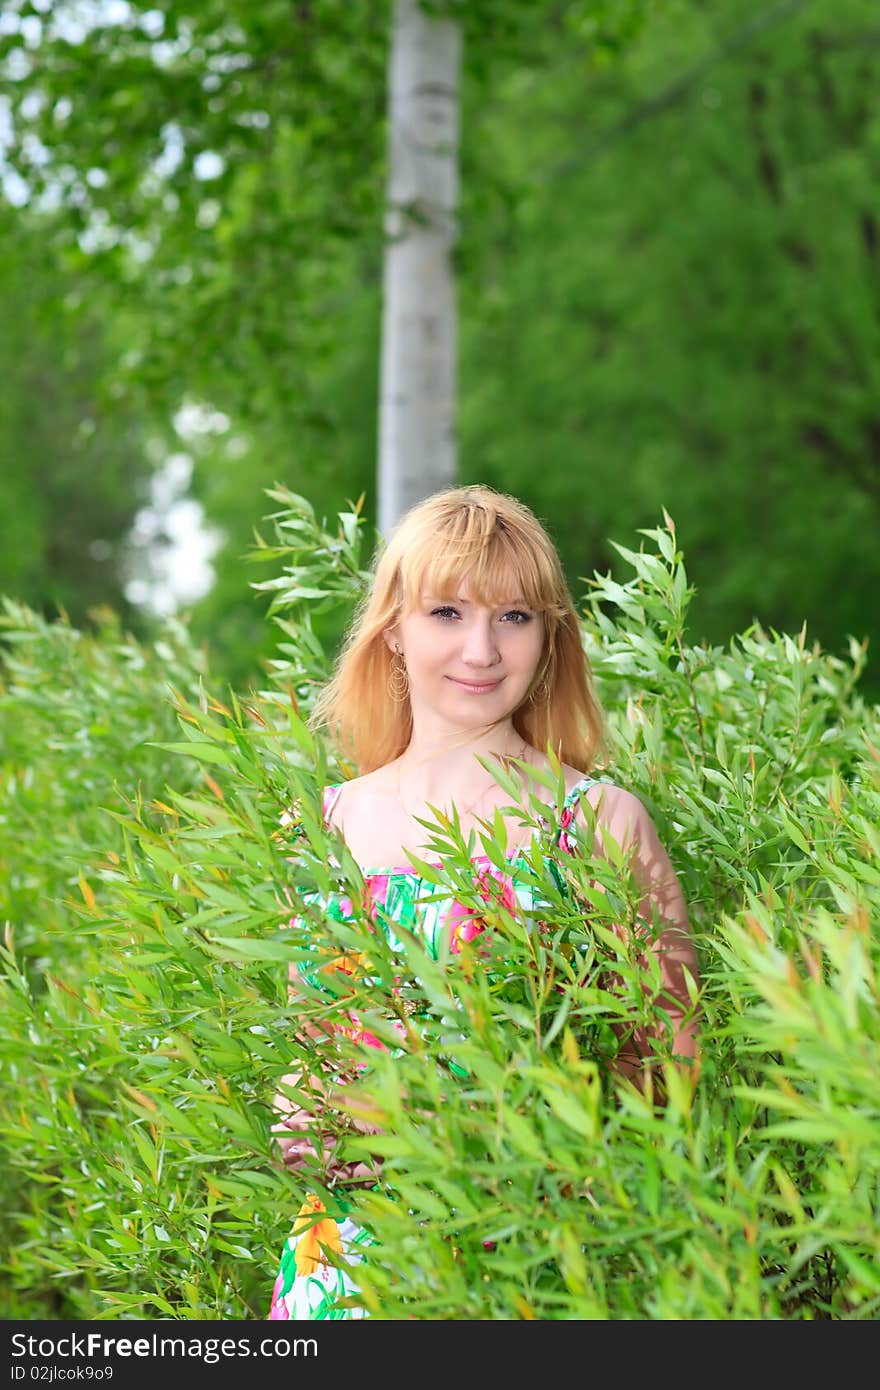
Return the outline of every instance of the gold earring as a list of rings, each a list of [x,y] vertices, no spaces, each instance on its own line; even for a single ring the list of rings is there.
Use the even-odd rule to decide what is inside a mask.
[[[404,655],[396,645],[391,659],[388,683],[388,691],[391,698],[395,703],[403,703],[409,695],[409,682]]]
[[[549,686],[545,675],[529,695],[528,700],[532,705],[545,703],[549,699],[550,691]]]

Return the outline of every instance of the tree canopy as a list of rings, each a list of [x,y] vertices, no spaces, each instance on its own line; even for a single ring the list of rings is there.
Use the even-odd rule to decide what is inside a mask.
[[[870,0],[790,0],[774,5],[669,0],[668,4],[436,5],[465,26],[461,230],[457,254],[460,312],[460,473],[522,495],[549,522],[573,584],[616,558],[608,542],[653,522],[663,505],[689,537],[696,632],[710,640],[755,618],[784,630],[802,626],[838,650],[850,632],[873,643],[865,681],[875,689],[878,486],[876,85],[879,58]],[[155,426],[186,400],[204,401],[228,415],[231,426],[197,457],[193,488],[226,538],[215,589],[194,612],[193,625],[234,680],[254,675],[266,640],[242,558],[267,507],[263,490],[282,480],[330,513],[363,494],[367,517],[374,517],[387,6],[325,2],[297,5],[112,5],[77,31],[71,6],[18,3],[4,17],[3,51],[14,114],[10,159],[34,186],[65,197],[40,234],[69,253],[70,286],[103,284],[102,316],[121,324],[126,347],[89,369]]]
[[[51,615],[63,609],[75,623],[82,623],[90,609],[112,602],[130,622],[138,616],[124,598],[129,556],[128,537],[138,509],[146,501],[148,481],[165,450],[170,432],[166,421],[152,417],[121,386],[115,370],[126,349],[124,323],[102,285],[91,282],[81,256],[61,251],[51,235],[58,227],[50,220],[0,206],[0,314],[3,324],[0,345],[0,593],[12,595]]]

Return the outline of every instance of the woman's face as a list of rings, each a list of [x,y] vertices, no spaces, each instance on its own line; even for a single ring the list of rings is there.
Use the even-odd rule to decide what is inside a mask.
[[[403,615],[386,636],[392,651],[397,644],[405,657],[414,723],[425,717],[461,728],[485,726],[510,717],[521,704],[533,681],[544,648],[544,617],[530,609],[514,591],[506,602],[491,608],[472,601],[465,578],[454,595],[439,595],[423,591],[415,608]]]

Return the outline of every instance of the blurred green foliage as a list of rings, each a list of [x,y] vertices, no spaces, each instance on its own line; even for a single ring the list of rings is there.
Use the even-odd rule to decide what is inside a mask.
[[[104,284],[90,279],[87,258],[62,242],[57,221],[0,205],[0,379],[0,591],[53,617],[63,610],[75,625],[83,625],[91,608],[113,603],[128,624],[137,624],[139,615],[123,596],[129,560],[129,534],[137,511],[146,501],[156,461],[167,451],[172,433],[168,422],[154,417],[112,378],[127,347],[123,314]]]
[[[271,1097],[292,1061],[325,1078],[366,1060],[353,1039],[321,1052],[294,1035],[306,1018],[332,1023],[358,1004],[365,1026],[387,1036],[400,1005],[394,977],[404,970],[413,1026],[398,1057],[369,1050],[369,1067],[321,1120],[352,1158],[368,1147],[386,1155],[379,1189],[355,1195],[355,1214],[378,1241],[359,1277],[367,1306],[392,1319],[876,1319],[880,1299],[877,1220],[880,1003],[878,988],[880,709],[859,694],[864,650],[831,656],[804,638],[752,628],[719,647],[691,643],[685,629],[692,586],[669,518],[619,555],[628,577],[595,574],[585,597],[584,635],[611,730],[610,776],[645,800],[683,880],[703,968],[703,1064],[696,1089],[667,1068],[668,1105],[659,1111],[610,1071],[601,1022],[646,1008],[638,966],[604,927],[630,912],[634,885],[585,853],[567,868],[567,896],[534,854],[552,909],[553,932],[537,939],[526,921],[499,907],[488,968],[465,956],[439,968],[412,938],[395,954],[374,930],[357,866],[321,824],[320,789],[347,771],[303,722],[327,665],[311,617],[329,603],[350,612],[364,588],[363,524],[353,512],[326,529],[305,499],[277,489],[273,542],[259,554],[281,637],[265,689],[242,699],[213,691],[175,629],[165,650],[141,650],[112,631],[89,642],[10,607],[5,626],[16,656],[4,682],[0,858],[27,866],[25,896],[11,900],[0,1000],[0,1132],[4,1144],[3,1283],[6,1317],[265,1318],[280,1245],[307,1190],[338,1201],[320,1166],[295,1177],[273,1163]],[[286,964],[364,950],[379,981],[366,994],[307,989],[296,1020],[286,999]],[[469,902],[468,848],[452,825],[437,824],[438,888]],[[308,907],[307,890],[345,884],[357,909],[353,923],[339,923]],[[352,1133],[351,1117],[368,1112],[384,1132],[365,1141]],[[597,986],[610,967],[623,981],[617,996]],[[281,814],[294,808],[297,837],[281,832]],[[484,847],[502,854],[488,826]]]
[[[497,170],[497,196],[486,196],[463,248],[462,472],[525,497],[551,524],[573,578],[616,561],[609,543],[649,524],[665,505],[688,538],[690,567],[699,589],[690,618],[695,632],[716,643],[756,619],[779,630],[807,629],[833,651],[846,651],[846,634],[871,638],[868,687],[880,694],[873,653],[880,640],[875,594],[880,584],[880,311],[879,120],[872,94],[880,78],[880,52],[869,3],[771,5],[713,3],[660,8],[639,42],[612,68],[586,78],[575,57],[559,60],[551,74],[517,72],[491,103],[478,103],[465,115],[471,144]]]
[[[864,688],[880,693],[876,667],[878,555],[878,121],[874,102],[880,59],[872,0],[672,0],[535,4],[487,0],[479,5],[437,4],[464,24],[460,286],[460,480],[479,479],[521,496],[549,523],[571,581],[618,562],[610,542],[649,524],[665,505],[689,537],[695,631],[713,643],[757,620],[775,631],[807,630],[832,652],[846,652],[848,636],[871,639]],[[225,537],[214,589],[192,612],[192,630],[233,685],[257,684],[270,650],[261,605],[243,582],[242,559],[262,521],[261,489],[282,481],[331,516],[363,495],[365,516],[374,514],[388,3],[358,7],[336,0],[301,7],[163,3],[74,23],[17,0],[30,40],[10,25],[0,41],[15,121],[9,162],[63,204],[42,223],[7,218],[4,234],[33,282],[45,240],[79,303],[60,313],[56,294],[34,320],[7,288],[24,344],[9,351],[30,362],[44,340],[55,395],[71,407],[10,432],[6,514],[20,517],[0,588],[33,602],[49,594],[79,617],[94,600],[93,580],[67,563],[105,495],[115,503],[119,453],[140,479],[146,437],[160,436],[183,400],[205,402],[228,416],[230,429],[196,447],[193,490]],[[32,373],[10,372],[11,420],[32,421],[44,397]],[[114,408],[98,417],[78,401],[70,357]],[[96,294],[110,355],[97,351],[91,311]],[[41,433],[39,486],[26,490]],[[340,631],[327,614],[321,636],[331,648]],[[116,510],[116,546],[133,508]],[[119,600],[109,573],[104,597]]]

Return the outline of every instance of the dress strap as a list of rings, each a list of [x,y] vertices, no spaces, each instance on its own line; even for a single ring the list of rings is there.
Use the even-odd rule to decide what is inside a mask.
[[[322,800],[323,815],[325,826],[329,825],[331,815],[344,783],[333,785],[329,785],[324,788]]]
[[[585,776],[579,780],[568,792],[565,797],[563,805],[566,808],[572,805],[577,799],[582,791],[586,791],[591,786],[597,784],[597,779]]]
[[[554,844],[569,852],[573,847],[573,843],[570,837],[570,833],[575,815],[575,808],[580,794],[596,783],[597,779],[585,776],[579,779],[577,783],[566,793],[554,839]]]

